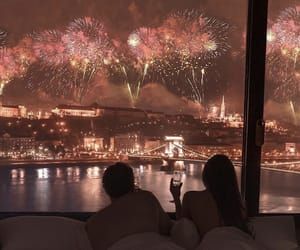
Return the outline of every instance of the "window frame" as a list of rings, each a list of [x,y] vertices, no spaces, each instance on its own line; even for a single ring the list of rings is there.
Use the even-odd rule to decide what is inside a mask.
[[[248,0],[248,12],[247,35],[246,58],[245,85],[244,118],[243,145],[242,174],[242,193],[249,216],[255,216],[259,214],[260,183],[261,165],[261,155],[264,133],[263,117],[264,113],[264,103],[266,56],[266,43],[268,16],[268,0]]]
[[[244,109],[243,149],[242,170],[241,185],[242,195],[246,203],[246,206],[249,216],[256,216],[260,215],[259,210],[261,158],[261,154],[262,144],[257,144],[258,135],[265,130],[258,131],[257,124],[263,122],[264,105],[266,49],[266,41],[268,14],[268,0],[248,0],[247,42],[246,51],[245,84]],[[85,221],[94,213],[92,212],[36,212],[0,212],[0,219],[16,216],[25,215],[54,216],[59,216],[68,217]]]

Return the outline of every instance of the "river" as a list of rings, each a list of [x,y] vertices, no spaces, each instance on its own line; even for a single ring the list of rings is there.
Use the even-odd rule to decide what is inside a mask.
[[[0,167],[0,212],[22,211],[22,212],[45,211],[82,212],[92,212],[102,208],[109,204],[109,200],[102,187],[101,179],[105,168],[105,164],[100,164],[93,166],[64,166],[64,165],[48,167],[36,166]],[[300,213],[300,174],[280,172],[269,170],[262,170],[261,195],[260,208],[262,212],[266,212],[277,213],[281,212]],[[136,165],[134,169],[138,169],[139,175],[139,184],[142,189],[146,189],[151,191],[157,196],[165,210],[170,212],[174,211],[174,204],[169,201],[172,200],[169,190],[169,182],[172,176],[172,172],[166,172],[160,171],[160,166],[156,165]],[[190,190],[200,190],[205,189],[201,180],[202,165],[191,164],[187,164],[182,180],[183,182],[183,192]],[[240,176],[240,170],[238,167],[236,175]]]

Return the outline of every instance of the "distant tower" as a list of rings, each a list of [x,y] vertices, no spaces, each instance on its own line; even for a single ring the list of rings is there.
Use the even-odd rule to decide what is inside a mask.
[[[225,103],[225,99],[223,95],[222,101],[220,113],[220,119],[223,120],[225,119],[225,114],[226,110]]]
[[[2,83],[0,83],[0,106],[4,105],[3,104],[3,94],[4,84]]]

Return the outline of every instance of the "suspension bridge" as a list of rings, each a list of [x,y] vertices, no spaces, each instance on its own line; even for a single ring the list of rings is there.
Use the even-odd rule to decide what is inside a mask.
[[[202,152],[199,152],[185,145],[183,137],[179,136],[165,136],[164,140],[162,144],[146,151],[133,153],[128,155],[128,159],[133,160],[145,161],[158,160],[163,160],[171,164],[177,161],[187,162],[204,163],[211,157],[211,155],[207,155]],[[271,158],[274,159],[270,162],[263,161],[260,166],[267,169],[269,168],[276,169],[274,168],[284,169],[288,166],[293,169],[295,165],[300,165],[300,159],[282,158],[283,159]],[[243,166],[241,160],[232,161],[235,166],[239,167]]]
[[[142,152],[138,152],[134,153],[128,155],[128,159],[133,160],[147,160],[145,161],[154,160],[163,160],[169,162],[183,161],[184,162],[192,162],[205,163],[211,156],[205,154],[197,151],[185,145],[184,146],[184,141],[183,137],[179,136],[166,136],[163,143],[156,147]],[[241,166],[241,162],[237,161],[233,163],[238,166]]]

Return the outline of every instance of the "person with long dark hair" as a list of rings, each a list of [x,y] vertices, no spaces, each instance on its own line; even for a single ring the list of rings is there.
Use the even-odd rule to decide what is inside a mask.
[[[180,201],[180,193],[181,185],[175,187],[171,179],[170,190],[175,200],[176,210],[176,214],[178,218],[184,217],[193,221],[197,228],[201,238],[209,231],[217,227],[224,226],[235,227],[247,233],[250,233],[247,225],[247,214],[239,191],[237,179],[234,167],[232,163],[228,157],[224,155],[215,155],[207,161],[204,167],[202,177],[206,190],[202,191],[191,191],[184,194],[182,205]]]

